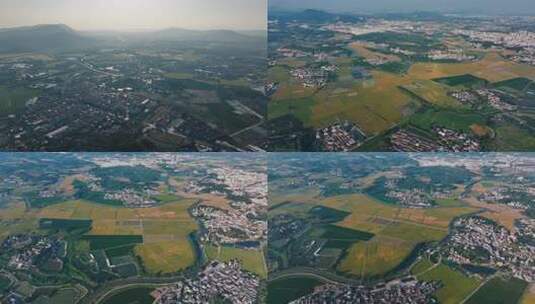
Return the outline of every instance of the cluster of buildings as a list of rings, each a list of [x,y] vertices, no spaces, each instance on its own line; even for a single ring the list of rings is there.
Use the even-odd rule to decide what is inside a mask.
[[[267,230],[267,224],[264,219],[257,217],[248,212],[244,213],[240,210],[232,209],[222,209],[210,206],[203,205],[199,205],[191,210],[191,214],[199,221],[203,229],[201,231],[201,241],[216,244],[234,244],[250,242],[253,244],[257,244],[266,238]]]
[[[515,54],[507,56],[512,60],[521,63],[535,65],[535,33],[528,31],[515,31],[511,32],[501,31],[489,31],[467,30],[462,30],[458,29],[453,31],[453,33],[467,37],[472,42],[480,45],[484,43],[486,44],[490,44],[495,47],[500,46],[511,50],[515,50]]]
[[[436,29],[436,25],[430,22],[425,23],[409,21],[375,19],[370,19],[365,22],[359,23],[338,22],[324,26],[323,28],[327,30],[357,36],[361,36],[374,33],[379,33],[392,32],[403,33],[414,32],[431,33]]]
[[[398,131],[391,135],[390,140],[393,150],[400,152],[431,152],[444,151],[444,148],[435,142],[431,140],[418,135],[413,132],[403,129]]]
[[[303,67],[305,68],[299,68],[291,70],[291,75],[302,83],[303,86],[307,88],[322,88],[327,84],[329,73],[326,69],[322,68],[309,68]]]
[[[418,281],[413,277],[407,277],[407,278],[395,280],[372,287],[328,284],[316,287],[313,293],[300,298],[290,303],[293,304],[320,304],[327,303],[350,304],[372,304],[395,303],[439,303],[433,298],[433,294],[441,285],[437,282],[422,282]]]
[[[152,294],[155,299],[155,304],[172,304],[176,303],[189,304],[198,304],[211,303],[218,300],[226,303],[241,304],[252,304],[257,302],[259,297],[258,293],[260,282],[259,278],[254,274],[244,271],[238,261],[233,260],[225,263],[216,261],[210,263],[194,279],[186,279],[172,285],[156,289]]]
[[[517,48],[522,47],[526,48],[535,47],[535,33],[527,31],[506,32],[504,31],[499,32],[470,30],[458,29],[452,32],[457,35],[461,35],[467,37],[472,41],[477,42],[484,42],[491,43],[495,45],[501,45],[508,48]]]
[[[478,195],[478,200],[490,203],[496,203],[505,204],[513,208],[523,210],[527,210],[529,207],[533,199],[535,199],[535,187],[531,186],[527,184],[516,181],[515,183],[510,185],[497,187],[486,191]]]
[[[60,270],[63,265],[62,259],[66,253],[66,242],[57,239],[53,239],[46,237],[36,236],[24,234],[25,235],[14,235],[10,236],[4,241],[0,247],[4,251],[10,254],[7,266],[12,269],[17,270],[29,270],[36,266],[35,263],[38,257],[46,255],[49,260],[53,260],[56,267],[55,268]]]
[[[475,94],[470,91],[455,91],[450,94],[451,96],[463,104],[474,105],[479,99]]]
[[[446,50],[433,50],[428,52],[427,57],[432,60],[441,61],[441,60],[450,61],[459,61],[457,62],[475,60],[476,56],[467,54],[461,49],[450,49]]]
[[[532,242],[526,241],[525,237],[533,237],[532,233],[535,228],[535,220],[531,219],[526,219],[521,222],[520,229],[515,228],[516,232],[511,232],[504,227],[498,225],[490,220],[475,216],[457,219],[453,224],[454,232],[448,236],[447,242],[442,246],[442,253],[448,260],[457,264],[467,264],[492,267],[509,272],[512,276],[528,282],[535,282],[535,247]]]
[[[354,124],[347,121],[343,123],[336,123],[316,131],[316,139],[324,151],[333,152],[346,152],[353,149],[359,145],[359,139],[365,138],[365,136],[361,130]]]
[[[279,83],[277,82],[267,82],[265,85],[264,90],[264,94],[269,97],[269,96],[273,96],[271,95],[275,94],[279,87]]]
[[[475,92],[481,97],[488,101],[489,104],[493,107],[499,110],[506,111],[513,111],[517,109],[517,107],[508,103],[504,102],[498,94],[490,90],[486,89],[480,89]]]
[[[450,152],[477,152],[481,151],[481,146],[479,141],[465,133],[457,131],[442,127],[435,126],[432,129],[439,138],[440,144],[445,147]]]
[[[391,135],[390,141],[392,146],[395,151],[425,152],[476,152],[481,151],[481,145],[479,141],[465,133],[442,127],[435,126],[431,129],[437,137],[437,141],[427,138],[426,138],[408,130],[400,130]]]
[[[401,205],[407,208],[427,208],[432,206],[433,202],[429,195],[423,190],[419,189],[411,189],[409,190],[393,190],[389,191],[384,195],[387,197],[396,200],[397,204]]]
[[[139,193],[139,192],[132,189],[123,189],[123,190],[111,193],[104,193],[104,199],[109,200],[114,200],[121,201],[125,207],[132,208],[147,208],[156,206],[158,202],[150,197],[150,196],[143,193]]]
[[[199,193],[206,192],[219,196],[224,196],[228,200],[229,208],[217,207],[202,203],[191,209],[191,213],[200,223],[202,228],[201,235],[201,240],[219,244],[234,244],[250,242],[257,244],[267,238],[267,225],[266,221],[267,211],[267,175],[261,171],[240,169],[227,166],[222,166],[208,170],[207,177],[200,182],[192,182],[188,188],[189,192]]]
[[[8,150],[39,150],[46,146],[48,150],[64,150],[66,146],[82,150],[86,147],[98,150],[100,145],[108,148],[110,144],[102,139],[120,135],[122,140],[133,145],[142,137],[146,137],[148,142],[165,146],[164,150],[173,150],[177,147],[186,147],[190,150],[202,150],[197,145],[206,144],[212,150],[238,150],[216,144],[215,140],[224,136],[226,131],[189,112],[186,107],[190,104],[186,94],[176,94],[181,88],[172,83],[161,68],[163,61],[156,59],[147,59],[132,53],[128,64],[120,61],[113,66],[109,66],[109,53],[104,52],[85,57],[65,57],[59,56],[55,58],[56,70],[50,70],[50,66],[30,59],[24,59],[7,69],[0,69],[0,77],[17,80],[9,85],[36,94],[30,96],[23,107],[6,119],[0,119],[0,140]],[[244,72],[241,68],[230,68],[227,64],[214,66],[207,62],[202,65],[208,68],[220,69],[222,75],[215,75],[209,80],[234,77],[237,73]],[[180,110],[171,104],[160,101],[172,97],[185,106]],[[203,98],[206,91],[200,90],[191,90],[192,99]],[[205,56],[207,61],[215,60],[209,56]],[[228,139],[234,145],[241,144]]]

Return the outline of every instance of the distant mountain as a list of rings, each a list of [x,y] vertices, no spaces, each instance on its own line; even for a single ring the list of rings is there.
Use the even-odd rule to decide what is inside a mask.
[[[280,11],[274,10],[269,12],[269,19],[280,19],[284,21],[294,21],[309,23],[321,23],[341,21],[346,22],[356,22],[363,21],[365,18],[361,16],[339,13],[330,13],[325,11],[312,9],[307,9],[307,10],[295,12],[289,11]]]
[[[153,40],[158,41],[195,41],[218,42],[244,42],[259,39],[256,36],[239,33],[235,31],[227,30],[193,30],[178,28],[171,28],[145,34]]]
[[[234,44],[238,46],[243,45],[261,45],[266,39],[266,35],[253,31],[239,33],[235,31],[227,30],[194,30],[175,28],[154,31],[126,32],[112,31],[90,32],[78,32],[63,24],[41,25],[26,27],[0,29],[0,53],[35,52],[49,52],[68,51],[99,47],[113,47],[133,45],[142,45],[161,42],[167,43],[196,42],[210,42]]]
[[[70,50],[89,47],[95,43],[96,39],[82,35],[66,25],[60,24],[52,25],[39,25],[26,27],[8,28],[0,29],[0,52],[38,52],[59,51]]]

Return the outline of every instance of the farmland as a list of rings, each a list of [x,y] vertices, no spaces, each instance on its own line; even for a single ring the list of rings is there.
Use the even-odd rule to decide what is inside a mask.
[[[0,185],[0,301],[13,298],[14,291],[29,303],[101,303],[117,303],[125,300],[140,303],[153,303],[152,292],[162,285],[171,285],[185,279],[190,283],[212,273],[208,270],[219,262],[249,281],[249,291],[255,298],[260,280],[268,279],[263,250],[265,246],[263,218],[267,208],[265,193],[267,187],[262,159],[252,154],[243,154],[228,162],[227,155],[152,154],[146,153],[48,154],[32,153],[28,154],[0,154],[0,171],[5,177]],[[219,280],[218,276],[212,290],[218,294]],[[131,288],[131,281],[144,288]]]
[[[506,256],[529,256],[529,246],[522,240],[509,247],[499,244],[497,233],[523,235],[527,240],[532,223],[525,212],[508,204],[510,199],[517,199],[522,208],[529,208],[531,196],[525,185],[532,185],[532,178],[518,184],[509,182],[513,176],[529,176],[533,159],[529,154],[502,155],[423,153],[307,153],[297,159],[291,152],[273,156],[270,169],[270,192],[268,264],[269,273],[268,298],[271,288],[275,297],[293,299],[330,299],[338,294],[355,295],[355,286],[370,286],[377,291],[385,284],[390,288],[403,288],[405,282],[411,286],[425,286],[439,303],[477,303],[475,299],[486,301],[486,286],[499,277],[513,277],[518,286],[512,287],[514,295],[499,291],[500,296],[516,299],[529,299],[530,295],[525,286],[530,282],[529,262],[514,262],[504,267],[492,264],[486,256],[497,254],[485,243],[490,242]],[[334,284],[310,291],[318,283],[314,279]],[[513,163],[521,164],[515,170],[503,165]],[[291,290],[284,288],[300,282],[304,284]],[[488,241],[480,235],[481,231],[493,237]],[[501,197],[507,193],[507,199]]]
[[[420,279],[426,281],[431,281],[436,280],[441,281],[443,285],[436,294],[437,297],[441,303],[450,304],[459,303],[468,296],[481,284],[481,280],[474,278],[467,277],[460,272],[456,271],[445,265],[443,263],[437,267],[430,269],[417,277]]]
[[[535,65],[515,60],[517,50],[496,42],[496,46],[484,45],[474,46],[466,36],[458,33],[467,27],[479,31],[478,23],[442,16],[434,19],[409,17],[404,23],[395,18],[383,16],[359,16],[343,25],[333,21],[347,16],[323,12],[325,19],[300,19],[299,13],[295,13],[294,19],[275,14],[270,24],[274,38],[269,44],[270,65],[268,72],[268,79],[273,88],[268,105],[268,120],[296,119],[303,123],[303,128],[288,128],[286,136],[298,140],[297,149],[309,151],[331,151],[322,147],[321,138],[317,138],[316,145],[307,144],[307,132],[320,132],[341,123],[358,127],[358,134],[345,130],[352,139],[340,139],[340,146],[357,141],[349,150],[368,151],[426,151],[419,145],[398,145],[395,132],[408,130],[422,137],[410,134],[417,143],[419,139],[437,143],[443,147],[429,147],[429,151],[456,151],[455,143],[441,141],[434,132],[433,127],[444,127],[461,134],[453,135],[465,141],[467,137],[478,142],[475,151],[527,151],[533,148],[532,136],[527,134],[533,130],[531,115],[534,106],[525,100],[531,100],[532,84],[535,79]],[[271,141],[273,151],[289,149],[282,138],[284,133],[281,129]],[[502,29],[515,30],[512,20],[503,20]],[[424,29],[434,27],[432,34]],[[446,121],[438,117],[450,117]]]

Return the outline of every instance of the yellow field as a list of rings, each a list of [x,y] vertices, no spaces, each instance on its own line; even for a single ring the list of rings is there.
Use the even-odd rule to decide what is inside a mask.
[[[526,289],[522,298],[520,304],[535,304],[535,284],[531,284]]]
[[[46,207],[36,213],[36,218],[87,219],[93,219],[93,227],[89,233],[93,235],[144,235],[144,244],[136,246],[135,253],[140,256],[148,272],[154,273],[163,272],[175,272],[192,264],[195,258],[193,249],[188,238],[189,234],[197,229],[197,224],[190,216],[187,209],[198,200],[192,199],[184,199],[177,202],[168,203],[160,207],[136,209],[109,206],[83,201],[71,201]]]
[[[408,85],[404,86],[404,88],[428,102],[438,106],[445,107],[461,107],[462,105],[459,101],[448,95],[449,91],[447,87],[431,80],[419,80]]]
[[[350,49],[354,50],[357,54],[363,57],[368,60],[381,60],[387,62],[397,62],[401,61],[401,60],[398,56],[389,54],[384,54],[377,52],[371,51],[373,50],[368,49],[368,45],[366,43],[358,42],[354,42],[349,45]]]
[[[404,110],[409,104],[411,98],[397,87],[412,83],[411,79],[394,74],[380,71],[372,71],[373,81],[367,81],[354,84],[350,91],[343,94],[332,94],[337,84],[333,84],[330,88],[324,89],[313,96],[316,103],[312,109],[312,116],[309,124],[316,127],[320,127],[330,123],[336,117],[342,119],[346,119],[357,122],[364,130],[367,134],[376,134],[391,127],[403,117]]]
[[[163,273],[172,273],[186,268],[192,265],[195,260],[195,254],[189,240],[185,240],[169,241],[137,245],[134,250],[136,254],[141,257],[146,271],[152,274]]]
[[[417,79],[432,79],[465,74],[471,74],[477,77],[485,79],[491,82],[495,82],[518,77],[523,77],[535,79],[535,67],[519,64],[506,60],[496,53],[488,53],[483,59],[475,62],[465,63],[415,63],[409,70],[408,75]]]
[[[318,204],[352,213],[337,225],[344,227],[374,233],[375,237],[368,241],[357,242],[349,249],[348,254],[339,265],[338,270],[360,276],[371,276],[385,273],[401,263],[410,253],[417,244],[430,241],[438,241],[447,235],[450,221],[457,216],[473,212],[479,209],[468,207],[442,207],[423,209],[410,209],[382,203],[364,194],[355,194],[333,197],[322,200]]]
[[[454,270],[443,264],[442,264],[419,276],[418,277],[419,280],[432,281],[439,281],[444,285],[435,293],[440,303],[449,304],[456,304],[461,303],[463,299],[469,295],[481,284],[481,280],[473,277],[467,277],[462,273]]]
[[[310,115],[300,116],[306,126],[319,128],[329,124],[336,119],[345,119],[355,122],[369,135],[379,134],[399,123],[404,116],[411,112],[414,107],[411,103],[412,97],[401,90],[400,86],[416,85],[421,87],[417,88],[418,94],[433,103],[443,106],[459,106],[458,102],[446,95],[446,89],[430,80],[437,78],[468,74],[495,82],[517,77],[524,77],[535,79],[535,67],[519,64],[506,60],[496,53],[488,53],[479,61],[467,63],[417,63],[411,66],[406,74],[401,75],[375,70],[371,72],[373,81],[350,81],[349,86],[346,80],[330,84],[316,93],[314,89],[306,89],[292,79],[282,82],[279,90],[272,98],[271,107],[281,108],[277,103],[308,97],[312,98],[314,102],[310,109]],[[284,73],[284,69],[273,70],[277,79],[282,80],[290,76]],[[369,51],[365,52],[360,45],[360,52],[367,56],[375,56],[374,52]],[[270,112],[270,119],[284,114]]]
[[[409,255],[413,247],[412,243],[396,239],[377,236],[370,241],[357,243],[349,249],[348,253],[339,265],[337,270],[361,277],[366,277],[383,274],[394,268],[404,259]]]
[[[245,269],[258,275],[263,278],[267,278],[267,273],[266,264],[264,258],[263,252],[259,250],[250,250],[237,248],[225,247],[205,246],[205,252],[209,260],[217,260],[223,262],[231,260],[236,259],[240,261]]]

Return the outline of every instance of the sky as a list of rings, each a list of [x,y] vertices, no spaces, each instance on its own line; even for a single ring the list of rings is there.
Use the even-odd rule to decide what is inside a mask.
[[[336,12],[371,13],[384,12],[404,12],[423,11],[456,12],[462,12],[472,14],[512,14],[525,15],[530,14],[535,15],[535,0],[270,0],[269,5],[274,8],[297,9],[308,8],[321,9]]]
[[[195,29],[261,30],[266,28],[267,8],[267,0],[0,0],[0,27],[11,27],[44,24],[65,24],[77,30],[123,30],[156,29],[175,27]]]

